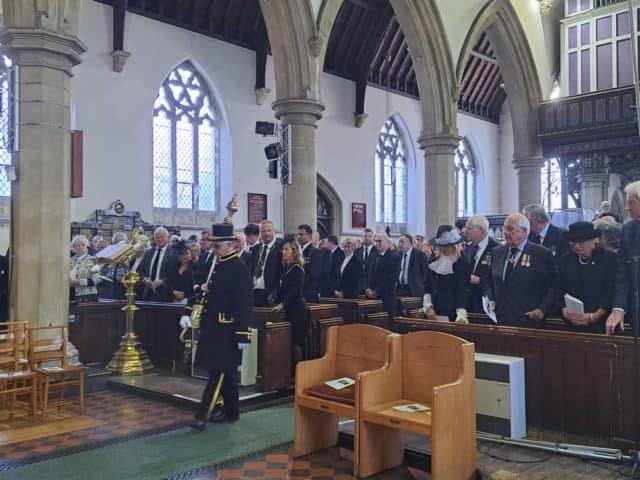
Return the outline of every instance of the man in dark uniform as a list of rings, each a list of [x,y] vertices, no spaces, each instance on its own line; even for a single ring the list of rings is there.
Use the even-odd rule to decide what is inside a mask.
[[[217,260],[214,270],[207,285],[207,290],[200,328],[200,334],[194,366],[207,370],[209,374],[209,379],[196,414],[193,427],[199,430],[204,430],[207,420],[213,409],[212,404],[215,389],[222,375],[223,377],[220,394],[224,400],[224,406],[219,415],[215,415],[210,419],[215,422],[230,422],[237,421],[239,417],[239,395],[236,379],[237,368],[240,363],[242,346],[248,342],[248,337],[240,332],[247,332],[250,326],[253,302],[251,277],[245,264],[240,259],[234,245],[233,225],[228,224],[216,224],[210,237]],[[189,317],[184,316],[179,324],[184,328],[190,325]]]

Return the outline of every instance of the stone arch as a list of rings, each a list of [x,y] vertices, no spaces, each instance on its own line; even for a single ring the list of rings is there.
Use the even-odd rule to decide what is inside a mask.
[[[341,199],[337,192],[333,187],[321,174],[317,173],[317,190],[322,193],[326,200],[331,204],[333,217],[331,221],[331,231],[333,235],[340,236],[343,230],[343,208]]]
[[[460,78],[473,48],[484,31],[493,47],[500,66],[500,70],[503,78],[509,107],[511,113],[514,142],[514,154],[513,163],[519,174],[519,204],[540,203],[540,188],[536,176],[542,163],[542,149],[538,139],[539,127],[537,112],[538,105],[542,98],[541,87],[533,55],[526,34],[512,5],[508,0],[498,0],[489,3],[480,11],[466,37],[457,65],[457,73]]]
[[[390,0],[397,19],[405,35],[415,69],[421,99],[423,124],[421,136],[425,139],[457,134],[456,122],[457,110],[457,85],[447,36],[437,8],[434,1],[420,1]]]
[[[266,26],[273,56],[276,88],[276,98],[281,99],[304,99],[320,103],[320,82],[323,71],[324,59],[328,38],[342,0],[323,0],[316,17],[310,0],[271,1],[267,0],[259,0]]]

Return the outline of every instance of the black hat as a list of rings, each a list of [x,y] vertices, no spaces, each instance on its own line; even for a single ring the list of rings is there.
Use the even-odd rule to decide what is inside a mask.
[[[216,242],[235,241],[233,226],[232,224],[212,224],[212,233],[208,237],[209,241]]]
[[[576,242],[581,242],[599,237],[601,233],[595,229],[592,223],[587,221],[580,221],[574,223],[569,226],[569,231],[563,232],[563,236],[567,241]]]
[[[439,247],[454,245],[459,243],[463,240],[461,236],[457,229],[450,225],[442,225],[438,227],[436,236],[429,240],[429,243],[434,246]]]

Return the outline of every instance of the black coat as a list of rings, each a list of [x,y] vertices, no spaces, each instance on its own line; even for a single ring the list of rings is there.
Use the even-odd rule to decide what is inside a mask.
[[[206,252],[202,252],[199,257],[196,263],[194,270],[194,285],[201,285],[206,282],[211,266],[214,257],[213,253]]]
[[[372,273],[376,258],[378,254],[377,250],[373,244],[370,248],[369,256],[365,260],[365,256],[364,245],[355,250],[354,255],[358,257],[361,261],[362,272],[359,283],[359,293],[364,293],[365,290],[369,288]]]
[[[341,273],[339,269],[339,276],[337,281],[336,290],[341,291],[345,298],[358,298],[359,288],[359,283],[362,272],[362,263],[359,257],[357,257],[354,253]]]
[[[503,270],[510,254],[510,248],[506,245],[497,246],[493,251],[493,258],[491,268],[491,281],[487,288],[488,297],[495,301],[498,323],[502,325],[536,328],[543,326],[542,322],[536,322],[524,314],[538,308],[547,315],[552,308],[556,297],[554,286],[557,274],[556,265],[552,252],[548,249],[527,241],[523,251],[514,267],[507,284],[503,279]]]
[[[491,273],[491,267],[493,259],[492,250],[500,244],[490,237],[489,238],[487,246],[476,263],[474,258],[468,258],[471,265],[471,274],[478,276],[481,282],[477,285],[470,285],[470,292],[469,303],[467,310],[473,313],[483,313],[482,300],[487,285],[490,281]]]
[[[563,237],[562,233],[566,231],[551,224],[550,223],[546,235],[543,241],[542,245],[550,250],[554,256],[559,257],[566,253],[572,252],[568,241]],[[535,243],[534,240],[536,234],[530,232],[528,240]]]
[[[453,273],[445,275],[440,274],[429,268],[426,286],[426,293],[430,293],[432,298],[433,307],[437,315],[444,315],[448,316],[450,321],[454,321],[456,317],[456,308],[466,308],[468,304],[470,291],[469,277],[471,270],[471,265],[465,256],[461,255],[459,259],[453,264]]]
[[[637,272],[639,268],[638,256],[640,258],[640,220],[633,220],[624,224],[622,228],[620,247],[617,254],[617,265],[616,270],[615,293],[613,307],[625,310],[628,324],[633,320],[632,310],[632,277],[634,270]]]
[[[407,276],[407,281],[411,297],[423,297],[425,293],[428,271],[428,264],[426,255],[421,251],[413,247],[409,261]],[[402,258],[404,253],[399,251],[400,271],[402,266]]]
[[[320,290],[320,286],[323,276],[322,256],[320,250],[314,247],[309,243],[302,251],[304,262],[304,284],[303,289],[305,301],[309,303],[317,303]]]
[[[308,319],[307,306],[303,296],[304,268],[296,263],[283,268],[280,284],[275,301],[276,304],[282,303],[284,307],[286,320],[291,323],[293,331],[293,343],[299,345],[303,345],[307,336],[308,326]]]
[[[265,260],[265,264],[263,270],[263,275],[265,288],[267,295],[271,295],[275,298],[279,287],[282,268],[282,248],[284,243],[282,239],[277,238],[268,252]],[[255,275],[256,268],[258,264],[264,244],[257,244],[252,250],[251,266],[250,270]]]
[[[396,287],[400,269],[400,257],[395,253],[389,249],[382,255],[378,255],[374,264],[371,278],[370,287],[376,294],[379,299],[383,302],[385,310],[393,317],[395,315],[396,303]]]
[[[184,293],[184,297],[188,299],[194,294],[194,279],[193,268],[190,263],[182,274],[179,274],[179,269],[180,265],[175,265],[169,275],[167,282],[167,284],[171,291],[173,299],[176,300],[173,296],[173,290],[179,291]]]
[[[145,287],[143,299],[148,301],[171,302],[173,297],[167,283],[170,271],[173,266],[174,260],[172,254],[171,246],[167,246],[160,267],[160,273],[158,278],[163,280],[164,284],[155,291],[153,289]],[[156,251],[156,247],[148,249],[145,253],[139,268],[140,278],[144,280],[146,278],[153,280],[151,269],[153,258]]]
[[[208,284],[208,290],[205,306],[205,310],[202,315],[200,335],[196,354],[195,365],[199,368],[208,370],[227,371],[234,368],[239,364],[241,356],[238,347],[238,340],[246,343],[246,337],[236,335],[236,332],[247,331],[251,323],[253,302],[252,289],[253,285],[247,268],[236,253],[218,259],[214,271]]]
[[[564,255],[558,259],[558,266],[557,291],[560,296],[559,303],[559,309],[565,306],[563,295],[567,293],[583,301],[585,313],[594,313],[600,308],[604,309],[608,314],[611,310],[613,301],[616,266],[616,254],[607,250],[596,248],[592,255],[591,261],[585,265],[580,262],[577,254],[572,252]],[[601,320],[586,327],[575,326],[567,322],[567,327],[572,331],[595,333],[605,333],[606,314]]]

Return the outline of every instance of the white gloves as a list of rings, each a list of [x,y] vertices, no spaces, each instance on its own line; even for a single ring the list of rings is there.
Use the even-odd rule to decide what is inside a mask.
[[[457,308],[456,311],[456,316],[455,323],[463,324],[467,324],[469,323],[467,315],[467,310],[464,308]]]
[[[249,348],[250,344],[248,343],[239,343],[238,345],[238,349],[241,350],[241,351],[246,349]]]
[[[432,298],[430,293],[428,293],[423,296],[423,306],[421,310],[422,312],[426,312],[426,311],[428,308],[433,306],[432,302]]]
[[[191,321],[189,316],[185,315],[183,315],[180,319],[180,327],[183,328],[187,328],[192,327]]]

